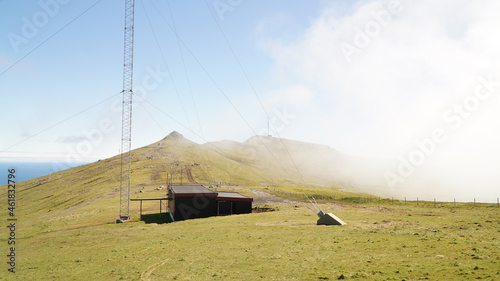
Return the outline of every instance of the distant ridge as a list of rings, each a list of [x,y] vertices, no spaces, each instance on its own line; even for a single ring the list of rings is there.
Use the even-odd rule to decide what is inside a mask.
[[[340,152],[326,145],[266,136],[253,136],[242,142],[227,140],[216,141],[199,144],[185,138],[180,132],[174,131],[158,142],[145,147],[144,149],[155,147],[156,153],[152,156],[148,152],[148,159],[162,158],[167,162],[174,161],[183,165],[203,164],[198,167],[193,167],[193,174],[198,174],[197,182],[211,181],[218,182],[222,181],[238,184],[287,184],[307,186],[325,186],[352,189],[365,185],[384,185],[383,171],[379,165],[374,164],[373,159],[367,159],[351,156]],[[200,167],[204,167],[204,171],[197,171]],[[156,147],[161,145],[161,149]]]

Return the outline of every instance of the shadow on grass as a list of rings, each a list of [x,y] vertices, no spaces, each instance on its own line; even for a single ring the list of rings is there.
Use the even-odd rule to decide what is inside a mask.
[[[141,220],[145,222],[147,224],[153,223],[160,224],[167,223],[171,223],[172,221],[170,216],[169,213],[154,213],[150,214],[142,214]]]

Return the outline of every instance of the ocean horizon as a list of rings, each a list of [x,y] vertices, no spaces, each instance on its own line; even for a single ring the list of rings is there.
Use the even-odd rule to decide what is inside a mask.
[[[7,184],[9,171],[11,169],[15,169],[15,183],[20,182],[44,176],[57,172],[71,168],[76,167],[90,163],[88,162],[68,163],[66,162],[0,162],[0,185]]]

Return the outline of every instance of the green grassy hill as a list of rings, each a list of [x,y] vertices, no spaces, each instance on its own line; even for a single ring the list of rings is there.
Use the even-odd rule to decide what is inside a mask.
[[[325,146],[266,137],[254,137],[242,143],[227,141],[215,142],[199,145],[186,139],[176,131],[156,143],[132,151],[131,170],[131,191],[166,185],[168,175],[171,174],[174,184],[187,183],[238,185],[277,185],[298,186],[305,190],[312,186],[339,189],[350,187],[346,183],[352,174],[345,171],[354,167],[354,159]],[[116,195],[119,191],[120,155],[104,160],[59,172],[40,178],[24,182],[18,193],[20,201],[30,205],[30,211],[51,213],[108,196]],[[33,207],[30,202],[38,202]]]
[[[132,151],[131,170],[131,191],[135,192],[144,189],[166,185],[168,174],[172,175],[174,184],[187,183],[198,183],[202,184],[219,183],[230,185],[293,185],[305,190],[314,186],[337,189],[342,188],[341,183],[335,173],[323,173],[322,168],[331,166],[344,156],[330,148],[306,143],[262,137],[266,144],[254,137],[243,143],[226,141],[209,143],[199,145],[186,139],[176,131],[156,143]],[[115,196],[119,193],[120,155],[108,159],[54,173],[50,175],[20,183],[17,192],[20,207],[18,213],[22,216],[34,213],[45,215],[104,198]],[[315,161],[304,160],[307,154]]]
[[[275,211],[225,217],[216,217],[165,224],[147,224],[139,219],[139,202],[131,202],[131,223],[114,224],[119,215],[119,180],[120,160],[118,156],[16,184],[16,274],[7,272],[8,230],[5,226],[0,239],[0,249],[4,257],[0,273],[0,280],[332,280],[340,279],[389,280],[463,280],[478,279],[495,280],[500,278],[499,208],[495,205],[440,204],[436,205],[421,201],[419,206],[383,200],[364,194],[346,191],[347,168],[359,160],[337,152],[329,147],[272,138],[252,138],[243,143],[224,141],[197,145],[174,132],[158,142],[132,151],[131,197],[164,197],[167,190],[157,188],[165,184],[168,174],[172,175],[174,183],[182,183],[220,183],[252,197],[277,195],[289,199],[292,203],[269,203],[258,209]],[[324,211],[334,213],[346,222],[346,226],[336,227],[316,226],[317,216],[305,207],[303,191],[315,195]],[[0,219],[7,226],[7,187],[1,186],[0,196],[4,201]],[[144,203],[145,213],[158,213],[158,203]]]
[[[185,138],[176,131],[163,139],[152,144],[132,151],[131,170],[131,191],[135,193],[143,189],[150,189],[166,185],[168,174],[172,176],[173,184],[188,183],[236,185],[272,185],[277,187],[284,186],[296,186],[300,191],[314,186],[337,190],[342,187],[334,180],[335,176],[323,178],[307,168],[302,159],[305,153],[318,157],[326,150],[333,152],[332,162],[339,155],[334,150],[326,147],[303,143],[262,137],[262,141],[255,137],[243,143],[227,141],[216,142],[199,145]],[[119,194],[120,178],[120,155],[108,159],[54,173],[50,175],[20,183],[18,183],[16,196],[18,207],[17,215],[30,221],[73,208],[84,206],[98,200],[113,199]],[[6,196],[4,187],[0,192],[0,196]],[[296,165],[290,160],[290,156],[294,157]],[[284,149],[283,142],[286,142],[287,153]]]

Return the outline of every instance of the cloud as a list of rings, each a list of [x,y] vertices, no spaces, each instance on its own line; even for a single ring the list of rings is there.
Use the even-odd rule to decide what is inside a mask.
[[[407,157],[408,153],[418,148],[414,141],[426,138],[437,128],[442,128],[448,137],[426,161],[419,171],[440,168],[447,181],[457,171],[468,171],[470,175],[454,178],[467,178],[470,183],[475,176],[481,177],[481,181],[490,183],[494,180],[484,167],[498,166],[499,147],[500,134],[492,128],[498,127],[499,112],[493,108],[500,104],[500,88],[496,89],[497,93],[480,103],[463,121],[459,129],[451,129],[452,122],[447,122],[444,115],[456,105],[463,104],[468,96],[473,96],[481,78],[491,76],[494,81],[500,81],[499,55],[500,35],[495,29],[500,25],[500,18],[493,12],[500,10],[500,4],[497,0],[476,2],[466,1],[368,1],[362,3],[343,15],[337,12],[334,5],[325,10],[319,18],[312,22],[311,26],[292,43],[284,44],[272,38],[262,45],[275,62],[272,71],[275,81],[281,85],[287,85],[315,94],[310,96],[308,102],[315,110],[309,112],[305,119],[318,120],[322,122],[303,122],[307,124],[316,124],[316,128],[307,131],[338,149],[352,154],[382,157]],[[460,180],[448,181],[452,185],[459,184]],[[454,160],[455,155],[460,155],[460,163]],[[278,92],[274,99],[281,98]]]
[[[495,72],[498,59],[496,52],[485,52],[481,47],[500,43],[499,38],[486,38],[482,35],[485,31],[477,29],[476,26],[497,26],[498,20],[494,17],[487,18],[475,17],[478,9],[487,9],[499,4],[491,1],[487,5],[482,4],[460,6],[455,3],[447,5],[434,3],[414,3],[402,2],[401,13],[392,16],[392,20],[358,55],[353,55],[351,63],[347,62],[340,48],[342,42],[351,42],[356,35],[356,29],[362,29],[375,19],[371,15],[384,11],[387,1],[371,1],[365,6],[361,6],[350,15],[339,17],[332,9],[328,9],[323,15],[312,24],[308,31],[292,44],[282,45],[275,44],[268,50],[276,62],[274,71],[280,80],[285,79],[296,88],[302,88],[317,93],[314,101],[327,101],[331,106],[333,112],[321,112],[330,115],[332,121],[347,115],[357,116],[357,122],[348,122],[347,126],[358,125],[371,134],[379,134],[390,135],[397,139],[400,134],[407,135],[406,140],[432,126],[445,108],[456,100],[472,91],[479,76]],[[476,38],[482,38],[484,42],[477,42]],[[464,18],[470,21],[464,23]]]

